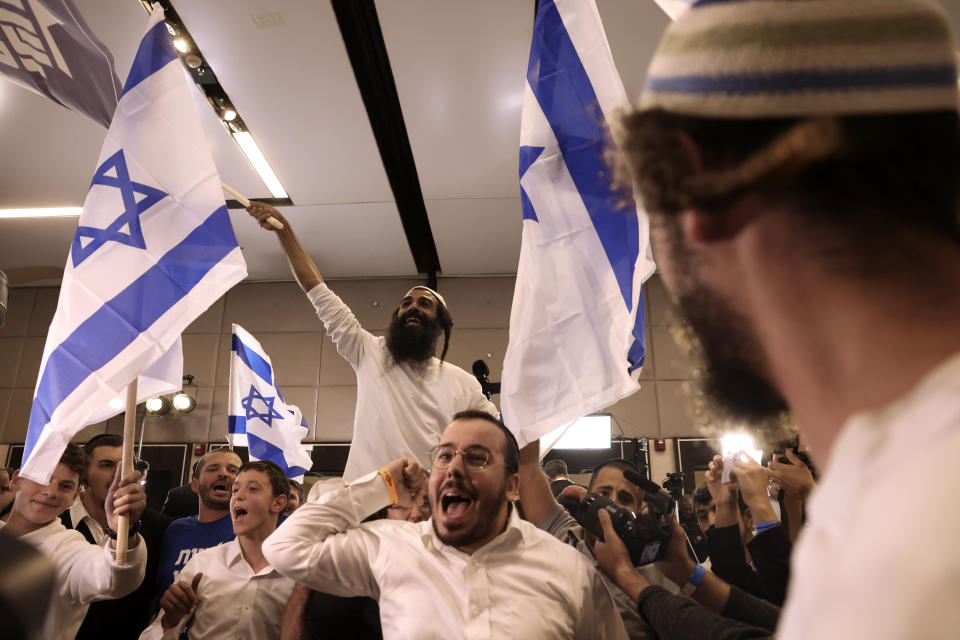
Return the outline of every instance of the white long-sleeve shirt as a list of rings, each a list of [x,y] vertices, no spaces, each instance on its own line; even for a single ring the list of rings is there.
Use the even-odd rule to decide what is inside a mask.
[[[74,640],[92,601],[121,598],[135,590],[143,579],[147,557],[144,541],[140,538],[136,546],[128,549],[126,562],[121,565],[116,564],[115,551],[108,545],[101,547],[91,544],[77,531],[65,528],[58,518],[40,529],[23,535],[19,539],[32,545],[52,561],[55,569],[55,589],[45,621],[42,638],[49,640]]]
[[[426,468],[430,467],[427,452],[439,442],[439,437],[457,411],[477,408],[497,417],[498,409],[486,399],[476,378],[457,366],[432,358],[422,367],[411,367],[408,363],[396,364],[390,357],[384,337],[378,337],[363,329],[349,307],[322,282],[307,293],[338,352],[355,370],[357,377],[357,400],[352,444],[343,477],[348,482],[401,456],[411,456]]]
[[[382,520],[361,524],[361,519],[389,504],[385,483],[374,472],[349,485],[302,506],[264,542],[263,553],[278,571],[311,588],[341,596],[369,596],[378,600],[384,639],[515,638],[626,638],[626,633],[615,606],[600,577],[583,555],[512,513],[506,531],[470,556],[439,541],[430,521],[413,524],[404,521]]]
[[[279,639],[283,612],[295,585],[293,580],[280,575],[270,564],[256,573],[243,558],[239,540],[235,539],[202,551],[191,558],[179,575],[178,581],[191,582],[198,572],[203,574],[197,588],[198,604],[194,612],[194,620],[188,632],[189,640],[210,640],[231,639],[262,640]],[[140,636],[141,640],[176,640],[190,617],[186,616],[174,627],[164,632],[161,625],[162,609],[153,622]]]
[[[909,638],[939,639],[956,638],[960,632],[960,557],[954,548],[960,527],[960,393],[960,353],[956,355],[923,379],[910,393],[881,410],[852,417],[835,440],[828,464],[807,509],[808,521],[792,556],[791,584],[777,635],[781,640],[868,638],[875,640]]]

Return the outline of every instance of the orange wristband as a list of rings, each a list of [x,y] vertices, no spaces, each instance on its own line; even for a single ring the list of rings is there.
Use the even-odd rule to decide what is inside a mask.
[[[399,503],[396,485],[392,474],[384,467],[379,469],[378,473],[383,480],[389,493],[390,501],[390,505],[395,505]]]

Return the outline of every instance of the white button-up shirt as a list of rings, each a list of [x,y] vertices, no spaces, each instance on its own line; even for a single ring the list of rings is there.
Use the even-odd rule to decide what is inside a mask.
[[[307,293],[338,352],[355,370],[357,378],[357,398],[352,443],[343,476],[348,482],[401,456],[410,456],[429,469],[430,461],[427,452],[439,442],[439,436],[457,412],[469,409],[482,410],[496,417],[498,410],[483,394],[479,383],[474,376],[455,365],[432,358],[422,367],[394,363],[389,355],[384,336],[378,337],[363,329],[347,305],[322,282]]]
[[[879,411],[852,416],[835,441],[828,464],[808,507],[808,523],[793,553],[790,589],[777,636],[784,640],[868,638],[872,640],[909,638],[944,639],[960,636],[960,557],[955,548],[960,529],[960,368],[959,353],[929,375],[910,393]]]
[[[88,528],[96,543],[100,546],[105,545],[109,538],[102,526],[88,512],[82,502],[82,498],[78,496],[74,503],[69,509],[69,513],[73,529],[76,530],[79,524],[85,521]]]
[[[292,580],[281,575],[269,564],[256,573],[243,557],[239,540],[235,539],[202,551],[191,558],[179,575],[178,580],[189,584],[197,573],[203,573],[197,588],[198,603],[188,634],[189,640],[226,639],[266,640],[280,637],[283,612],[295,585]],[[164,632],[161,625],[162,609],[156,619],[140,636],[141,640],[176,640],[190,617],[186,616],[174,627]]]
[[[42,638],[50,640],[74,640],[92,601],[120,598],[134,591],[143,579],[147,556],[144,541],[140,538],[136,546],[128,549],[125,565],[117,565],[114,551],[108,546],[102,548],[89,543],[80,532],[65,528],[58,518],[40,529],[20,536],[20,540],[31,544],[52,561],[55,569],[55,589],[45,621]],[[0,521],[0,528],[6,525]]]
[[[626,633],[615,606],[598,573],[579,552],[512,514],[506,531],[470,556],[439,541],[429,521],[414,524],[402,521],[384,520],[361,524],[361,520],[389,503],[386,486],[375,472],[351,484],[298,508],[264,543],[263,554],[282,573],[311,588],[341,596],[368,596],[379,600],[383,638],[473,638],[626,638]]]

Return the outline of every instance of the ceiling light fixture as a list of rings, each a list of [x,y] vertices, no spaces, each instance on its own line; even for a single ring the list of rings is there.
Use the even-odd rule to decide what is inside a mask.
[[[169,412],[171,407],[170,401],[167,397],[159,396],[151,397],[146,401],[145,406],[147,413],[153,415],[163,415]]]
[[[83,207],[60,207],[58,208],[34,208],[12,209],[0,209],[0,218],[26,218],[49,217],[58,217],[79,216]]]
[[[186,53],[189,49],[189,45],[185,39],[181,38],[175,38],[173,41],[174,46],[178,51],[182,53]]]
[[[183,376],[183,381],[182,390],[173,396],[172,405],[180,413],[190,413],[196,408],[196,397],[198,390],[198,386],[193,384],[194,376],[188,374]],[[186,390],[190,388],[193,388],[193,395],[188,394]]]
[[[246,131],[230,132],[234,139],[253,166],[274,198],[287,198],[288,194],[285,190],[250,133]]]
[[[227,122],[230,122],[236,119],[237,115],[237,112],[231,108],[226,108],[222,113],[222,119]]]

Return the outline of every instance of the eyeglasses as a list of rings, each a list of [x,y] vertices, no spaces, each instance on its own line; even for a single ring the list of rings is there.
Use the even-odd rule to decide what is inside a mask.
[[[444,469],[450,466],[457,454],[463,455],[464,465],[473,470],[482,470],[491,462],[494,455],[490,450],[478,445],[470,446],[461,451],[450,445],[438,445],[429,451],[428,455],[434,468]]]

